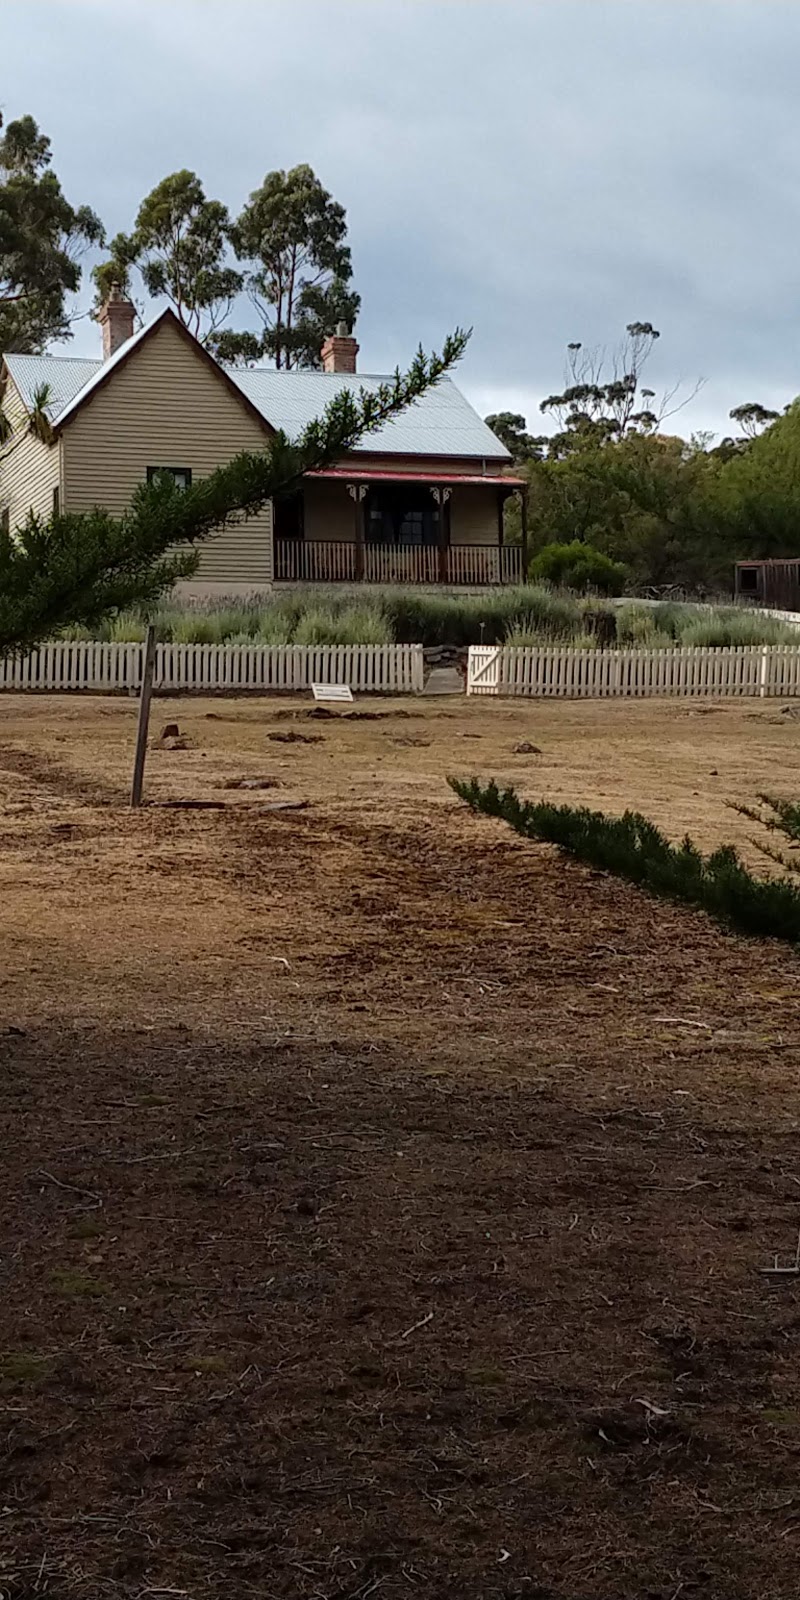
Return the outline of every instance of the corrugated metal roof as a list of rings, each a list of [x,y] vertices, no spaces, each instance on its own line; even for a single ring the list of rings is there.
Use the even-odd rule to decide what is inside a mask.
[[[382,429],[363,439],[358,449],[362,453],[459,456],[511,459],[507,451],[448,377],[443,379]],[[361,387],[373,393],[387,377],[333,374],[302,370],[286,372],[257,368],[232,370],[230,374],[267,420],[293,440],[321,413],[334,396],[344,388],[356,394]]]
[[[362,440],[357,453],[464,457],[510,460],[510,455],[449,378],[443,378],[395,419]],[[225,368],[226,372],[269,424],[295,440],[341,390],[374,392],[388,377],[297,371],[285,372],[262,368],[248,369]],[[7,367],[28,409],[32,408],[34,392],[44,383],[50,386],[52,398],[47,410],[51,421],[63,425],[75,409],[145,335],[148,329],[142,329],[106,362],[67,357],[12,355],[5,356]]]
[[[79,358],[12,354],[5,355],[5,363],[27,409],[32,410],[36,390],[46,383],[51,391],[51,401],[46,409],[51,420],[61,413],[99,368],[103,362]]]

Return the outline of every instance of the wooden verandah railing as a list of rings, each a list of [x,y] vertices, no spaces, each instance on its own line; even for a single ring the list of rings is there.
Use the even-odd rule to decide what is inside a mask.
[[[451,545],[444,550],[431,546],[365,544],[359,552],[356,542],[299,540],[275,540],[274,557],[274,581],[319,583],[436,584],[477,588],[520,583],[524,575],[521,548],[493,545]]]

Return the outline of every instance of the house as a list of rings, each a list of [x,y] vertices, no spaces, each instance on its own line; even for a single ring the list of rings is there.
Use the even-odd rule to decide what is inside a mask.
[[[208,473],[240,451],[262,449],[277,428],[295,438],[342,387],[370,389],[382,380],[356,373],[357,341],[342,325],[323,345],[321,371],[227,368],[217,363],[169,309],[134,335],[134,307],[115,290],[99,314],[104,360],[7,354],[0,365],[0,405],[6,423],[0,441],[0,519],[11,528],[22,524],[31,510],[45,519],[56,509],[81,512],[98,505],[117,515],[126,509],[136,485],[155,473],[170,472],[182,486]],[[524,481],[509,475],[509,454],[447,377],[355,451],[326,470],[307,475],[299,491],[266,507],[255,519],[221,532],[201,547],[198,575],[183,587],[195,595],[248,593],[286,582],[419,582],[477,587],[520,580],[523,570],[522,549],[503,545],[503,505],[509,494],[524,494]]]

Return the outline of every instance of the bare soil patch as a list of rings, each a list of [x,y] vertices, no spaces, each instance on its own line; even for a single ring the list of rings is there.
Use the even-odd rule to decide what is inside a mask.
[[[678,836],[688,829],[706,846],[749,831],[723,803],[768,788],[800,793],[795,726],[774,707],[463,705],[378,705],[379,719],[324,718],[320,745],[274,743],[268,733],[304,725],[301,709],[266,703],[166,702],[156,720],[177,722],[187,748],[150,752],[147,785],[152,800],[216,800],[220,810],[125,809],[135,709],[126,701],[0,701],[0,876],[4,939],[0,1063],[4,1164],[0,1239],[0,1591],[15,1600],[132,1596],[439,1597],[557,1600],[740,1600],[797,1594],[800,1285],[772,1286],[759,1269],[793,1252],[800,1215],[796,1083],[800,1053],[799,958],[790,948],[728,936],[701,915],[660,904],[465,813],[443,784],[449,770],[509,778],[525,792],[642,808]],[[251,779],[306,809],[272,814]]]

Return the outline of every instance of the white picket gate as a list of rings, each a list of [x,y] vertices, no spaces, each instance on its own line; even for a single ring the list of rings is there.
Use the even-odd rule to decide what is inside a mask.
[[[316,683],[346,684],[357,693],[419,693],[424,685],[423,654],[421,645],[264,646],[256,645],[160,644],[156,649],[155,688],[163,692],[259,692],[304,690]],[[0,691],[51,691],[78,690],[102,692],[136,690],[141,680],[143,645],[135,643],[80,642],[50,642],[24,655],[0,658]]]
[[[775,645],[771,646],[691,647],[610,650],[561,646],[527,647],[474,646],[469,651],[467,694],[573,698],[675,696],[800,696],[800,646]]]

